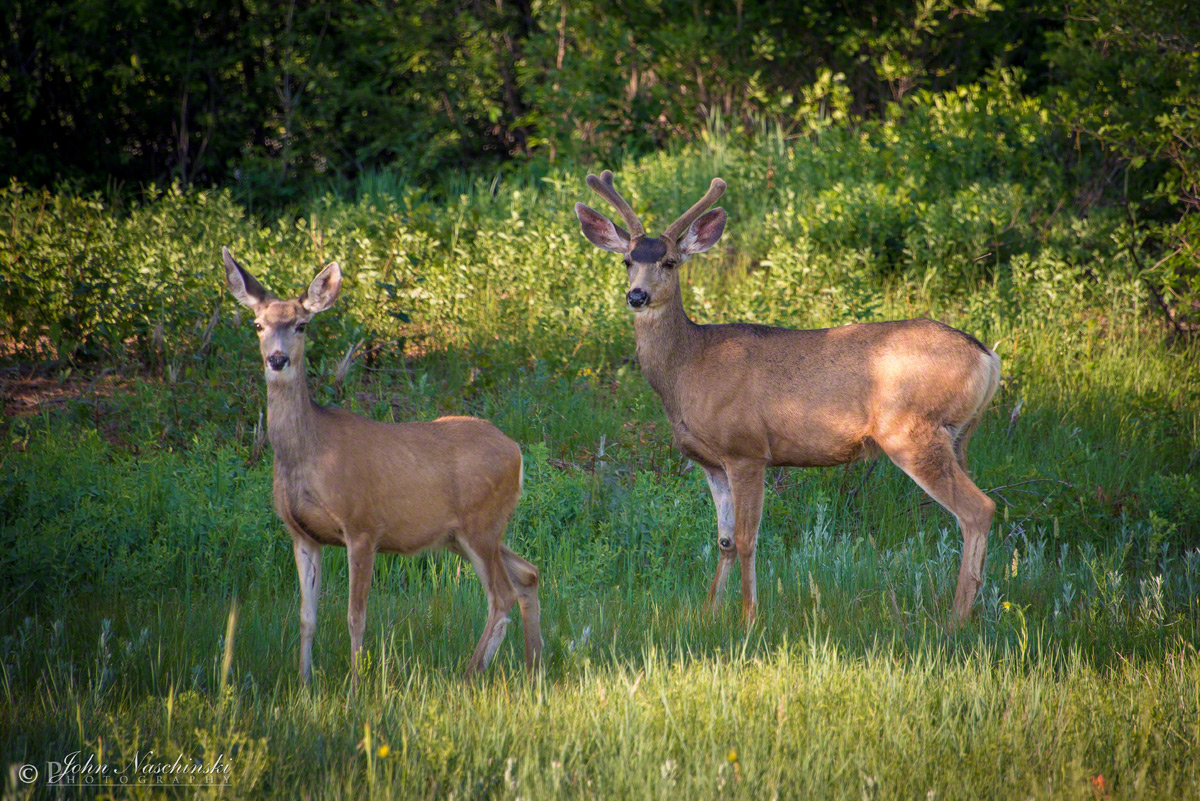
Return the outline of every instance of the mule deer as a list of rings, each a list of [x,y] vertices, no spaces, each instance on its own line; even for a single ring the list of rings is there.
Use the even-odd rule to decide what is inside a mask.
[[[301,591],[300,673],[304,682],[311,680],[311,654],[321,577],[321,545],[346,546],[349,566],[348,620],[353,680],[357,681],[367,600],[376,552],[411,553],[442,546],[468,559],[478,574],[489,603],[485,628],[468,665],[468,673],[485,670],[503,639],[513,602],[519,602],[524,632],[526,666],[533,667],[542,652],[537,569],[502,544],[504,530],[521,492],[523,474],[520,448],[488,421],[470,417],[445,417],[429,422],[384,423],[313,403],[307,391],[304,356],[304,330],[314,315],[333,306],[343,279],[337,262],[326,266],[297,300],[276,299],[223,248],[227,285],[236,299],[254,311],[267,386],[267,430],[274,452],[274,506],[292,538]]]
[[[637,353],[642,371],[664,404],[677,449],[704,469],[717,512],[719,562],[707,598],[714,610],[736,555],[740,560],[743,617],[750,623],[756,608],[755,550],[763,502],[765,468],[769,465],[805,467],[838,465],[883,453],[956,517],[965,541],[953,607],[960,621],[967,619],[982,579],[986,541],[996,505],[967,477],[965,451],[968,440],[999,385],[1000,365],[997,355],[970,335],[929,319],[859,324],[820,330],[795,330],[751,324],[699,325],[688,318],[682,305],[678,268],[687,258],[712,248],[723,234],[727,216],[721,208],[709,209],[725,190],[725,182],[715,177],[706,195],[656,238],[647,236],[629,204],[616,192],[611,171],[586,177],[588,185],[618,211],[628,231],[581,203],[574,207],[585,237],[598,248],[623,254],[630,287],[625,299],[633,311]]]

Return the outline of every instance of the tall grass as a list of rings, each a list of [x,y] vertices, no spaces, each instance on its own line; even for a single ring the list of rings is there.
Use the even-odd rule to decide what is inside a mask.
[[[81,747],[121,766],[137,751],[226,757],[237,797],[665,797],[867,797],[1078,798],[1099,789],[1123,798],[1191,797],[1198,788],[1196,612],[1136,623],[1140,644],[1118,658],[1100,638],[1124,626],[1103,610],[1078,641],[1060,636],[1055,618],[1003,610],[957,635],[942,632],[937,617],[919,614],[902,578],[893,603],[849,598],[821,576],[846,577],[845,567],[813,573],[809,580],[765,583],[763,624],[745,634],[732,609],[715,620],[697,612],[697,592],[626,586],[595,593],[572,593],[553,579],[544,588],[549,662],[542,673],[525,675],[516,643],[507,643],[490,675],[472,685],[456,678],[485,612],[478,587],[443,564],[418,586],[378,585],[370,608],[363,683],[356,692],[348,689],[343,583],[335,582],[321,609],[315,686],[304,691],[295,679],[295,601],[269,588],[240,600],[231,677],[221,690],[229,599],[215,594],[188,603],[177,593],[135,606],[102,600],[53,619],[28,619],[10,634],[3,671],[5,759],[43,765]],[[889,577],[860,567],[853,576],[864,588]]]

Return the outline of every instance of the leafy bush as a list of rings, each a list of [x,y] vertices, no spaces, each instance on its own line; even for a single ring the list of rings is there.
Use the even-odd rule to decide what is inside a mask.
[[[325,324],[339,333],[319,346],[338,356],[363,339],[377,356],[468,346],[514,357],[594,362],[629,349],[620,269],[579,236],[571,209],[575,201],[595,202],[581,180],[584,168],[566,165],[540,179],[467,185],[444,201],[400,183],[377,182],[358,201],[325,194],[296,214],[264,223],[246,214],[228,191],[168,189],[126,209],[112,209],[99,197],[33,191],[15,182],[0,192],[0,257],[14,278],[5,284],[0,304],[8,358],[125,359],[164,368],[235,345],[229,323],[241,314],[224,289],[218,252],[226,243],[271,290],[296,294],[325,262],[339,260],[348,275],[343,299]],[[721,248],[689,268],[688,281],[700,317],[736,317],[798,325],[870,319],[880,312],[880,292],[895,285],[916,298],[963,297],[985,283],[1011,287],[1017,306],[1036,298],[1112,296],[1138,274],[1119,242],[1125,221],[1104,210],[1083,216],[1063,207],[1071,192],[1057,168],[1060,142],[1040,103],[1019,94],[1013,74],[1000,71],[986,83],[939,95],[916,93],[902,114],[855,129],[830,130],[816,140],[790,140],[767,131],[752,137],[714,129],[705,141],[620,165],[620,184],[650,230],[659,229],[697,197],[715,173],[732,185],[722,202],[732,220]],[[751,271],[755,280],[734,280]]]
[[[1172,532],[1173,544],[1177,543],[1186,546],[1194,546],[1200,543],[1200,482],[1193,473],[1179,474],[1159,474],[1148,477],[1142,485],[1140,492],[1145,507],[1161,521],[1161,527]]]

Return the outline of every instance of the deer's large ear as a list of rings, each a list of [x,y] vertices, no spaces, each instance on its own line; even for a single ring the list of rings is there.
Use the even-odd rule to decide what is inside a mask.
[[[228,287],[237,300],[247,307],[254,308],[266,300],[270,295],[255,278],[235,261],[231,253],[227,247],[223,247],[222,251]]]
[[[301,304],[308,312],[315,314],[331,307],[339,294],[342,283],[342,275],[338,263],[332,262],[325,267],[313,280],[308,288],[300,299]]]
[[[627,232],[617,226],[605,216],[581,203],[576,203],[575,211],[580,222],[583,233],[592,244],[604,250],[621,253],[627,253],[630,249],[630,238]]]
[[[679,242],[678,247],[681,253],[685,255],[692,255],[706,251],[715,245],[722,235],[727,219],[726,212],[719,207],[708,211],[693,222]]]

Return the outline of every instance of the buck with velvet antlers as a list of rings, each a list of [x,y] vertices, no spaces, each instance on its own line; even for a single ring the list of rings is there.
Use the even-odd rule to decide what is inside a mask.
[[[351,642],[352,678],[357,681],[359,656],[364,634],[366,605],[376,552],[409,554],[441,546],[468,559],[478,574],[488,600],[488,620],[467,669],[472,673],[485,669],[504,637],[511,608],[518,601],[524,630],[526,666],[533,667],[542,651],[537,568],[502,545],[502,536],[522,490],[522,457],[518,446],[489,422],[471,417],[446,417],[430,422],[384,423],[313,403],[307,391],[304,356],[305,328],[314,315],[333,306],[343,278],[336,262],[326,266],[297,300],[276,299],[223,248],[226,277],[231,294],[254,312],[267,385],[267,432],[274,451],[274,506],[292,538],[301,591],[300,675],[305,682],[311,679],[311,654],[321,580],[321,545],[347,547],[349,568],[348,624]]]
[[[678,268],[688,257],[711,249],[723,234],[727,216],[721,208],[710,209],[727,185],[716,177],[705,196],[656,238],[647,236],[631,206],[614,190],[612,172],[587,176],[587,184],[618,211],[628,231],[581,203],[574,207],[586,238],[599,248],[623,254],[629,280],[628,305],[633,310],[637,352],[642,371],[663,402],[678,450],[704,469],[717,512],[719,562],[707,599],[714,610],[736,556],[740,560],[743,617],[752,622],[756,604],[755,554],[767,466],[831,466],[884,454],[957,518],[965,542],[953,605],[958,619],[967,620],[982,580],[987,538],[996,506],[967,476],[965,450],[969,438],[998,387],[1001,363],[994,352],[969,335],[931,319],[858,324],[819,330],[795,330],[752,324],[698,325],[688,318],[682,305]]]

